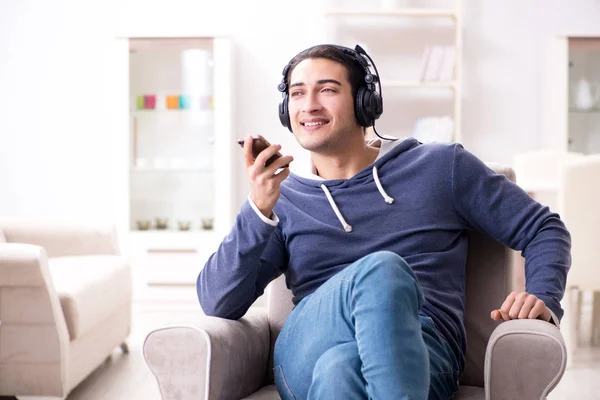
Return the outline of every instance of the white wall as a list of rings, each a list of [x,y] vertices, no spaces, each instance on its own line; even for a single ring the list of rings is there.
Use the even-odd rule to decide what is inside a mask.
[[[106,169],[111,155],[111,139],[103,113],[104,104],[107,100],[104,51],[110,26],[106,26],[108,11],[100,2],[84,5],[74,1],[20,1],[0,0],[0,216],[43,216],[74,219],[89,218],[112,218],[114,200],[111,196],[112,183]]]
[[[596,0],[579,0],[570,2],[558,0],[531,0],[527,1],[509,0],[500,1],[492,0],[466,0],[464,8],[464,58],[463,139],[464,146],[485,160],[512,164],[514,153],[529,151],[542,147],[542,89],[546,43],[552,36],[585,34],[600,36],[600,2]]]
[[[58,0],[51,2],[40,0],[19,1],[0,0],[0,217],[47,217],[69,219],[97,219],[112,221],[122,217],[124,205],[119,196],[125,188],[118,174],[126,174],[127,166],[120,164],[123,154],[116,144],[122,139],[113,135],[113,123],[108,112],[111,108],[111,87],[122,78],[115,76],[113,42],[114,36],[172,36],[229,35],[234,39],[236,55],[236,127],[240,135],[259,133],[284,146],[283,151],[303,160],[292,136],[279,125],[276,110],[280,95],[276,89],[284,64],[299,50],[322,41],[325,36],[324,4],[320,0],[288,1],[267,0],[245,1],[156,1],[130,0],[121,2]],[[565,1],[464,0],[464,73],[463,144],[484,160],[511,163],[514,152],[534,149],[541,144],[540,93],[544,41],[553,35],[590,32],[600,36],[600,1],[578,0],[576,6]],[[237,201],[243,201],[247,187],[240,163],[235,168],[240,172]]]

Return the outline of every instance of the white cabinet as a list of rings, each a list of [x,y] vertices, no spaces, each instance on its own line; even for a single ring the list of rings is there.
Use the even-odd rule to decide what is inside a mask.
[[[330,0],[326,11],[327,41],[353,48],[356,43],[362,45],[373,59],[381,77],[384,112],[375,125],[378,133],[400,137],[413,135],[425,141],[461,141],[462,55],[462,30],[460,0],[420,1],[383,0],[372,3]]]
[[[230,39],[221,37],[170,38],[129,38],[129,74],[128,78],[129,122],[128,170],[122,172],[128,174],[128,237],[124,244],[135,268],[145,282],[160,284],[193,284],[198,272],[232,226],[237,210],[233,203],[233,156],[239,154],[233,130],[233,48]]]
[[[587,154],[600,153],[600,37],[581,37],[564,36],[554,38],[549,42],[546,55],[543,88],[542,140],[544,148]]]

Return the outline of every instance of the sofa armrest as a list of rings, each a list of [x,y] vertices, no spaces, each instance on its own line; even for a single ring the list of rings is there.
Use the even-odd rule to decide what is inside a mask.
[[[525,400],[545,398],[558,383],[564,373],[566,366],[566,347],[559,329],[554,325],[541,320],[523,319],[525,320],[514,320],[501,323],[493,332],[487,345],[485,364],[485,384],[486,400],[515,399],[521,399]]]
[[[40,246],[18,243],[0,243],[0,319],[2,323],[0,331],[0,394],[11,395],[30,395],[63,396],[67,394],[67,361],[69,354],[69,337],[65,320],[49,273],[45,251]]]
[[[96,226],[43,222],[38,223],[31,221],[12,221],[10,222],[0,222],[0,228],[3,232],[8,242],[33,244],[43,247],[49,257],[54,257],[76,255],[118,254],[118,249],[115,226]]]
[[[163,400],[188,399],[214,400],[219,399],[239,399],[244,398],[260,389],[264,384],[270,350],[270,334],[267,313],[261,309],[249,311],[244,317],[237,321],[203,316],[199,321],[187,326],[167,326],[148,333],[143,346],[143,353],[147,364],[157,379]]]

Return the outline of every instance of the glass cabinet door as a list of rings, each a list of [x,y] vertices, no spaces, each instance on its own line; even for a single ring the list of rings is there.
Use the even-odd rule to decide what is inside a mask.
[[[209,38],[192,39],[130,39],[130,183],[130,230],[160,230],[191,231],[212,229],[215,216],[215,178],[214,163],[215,145],[214,100],[214,63],[213,40]]]
[[[569,58],[568,83],[569,112],[568,117],[568,150],[585,154],[600,153],[600,38],[590,37],[576,37],[568,39],[568,54]]]

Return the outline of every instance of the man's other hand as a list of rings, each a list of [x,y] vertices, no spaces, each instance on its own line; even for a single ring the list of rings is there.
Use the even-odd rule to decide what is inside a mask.
[[[511,292],[508,296],[500,308],[491,312],[491,318],[496,321],[501,320],[508,321],[514,319],[542,319],[549,322],[552,314],[543,301],[539,299],[534,295],[524,292]]]

